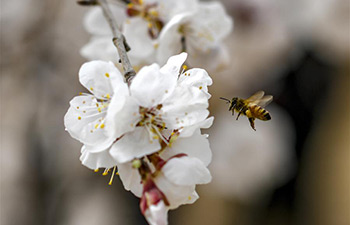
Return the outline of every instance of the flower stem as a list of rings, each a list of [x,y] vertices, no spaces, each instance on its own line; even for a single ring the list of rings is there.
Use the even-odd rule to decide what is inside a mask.
[[[128,45],[124,36],[119,29],[116,21],[114,18],[107,2],[107,0],[81,0],[77,2],[82,5],[96,5],[96,4],[100,5],[103,11],[103,13],[111,29],[113,36],[113,42],[116,47],[123,67],[125,80],[130,85],[132,80],[136,75],[136,73],[131,64],[127,55],[127,51],[131,50],[130,49],[129,45]]]

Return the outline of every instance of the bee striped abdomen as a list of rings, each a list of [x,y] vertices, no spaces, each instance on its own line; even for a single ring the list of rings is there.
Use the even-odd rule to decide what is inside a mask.
[[[250,107],[250,109],[255,118],[259,119],[264,121],[272,119],[271,118],[271,117],[268,111],[261,107],[257,105],[254,105]]]

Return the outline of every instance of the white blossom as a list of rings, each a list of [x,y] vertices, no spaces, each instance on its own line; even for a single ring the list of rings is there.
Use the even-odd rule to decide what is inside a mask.
[[[111,168],[117,163],[121,164],[161,150],[161,143],[169,144],[165,137],[166,134],[175,130],[179,133],[183,132],[183,136],[191,136],[198,127],[207,127],[211,125],[212,119],[206,119],[209,113],[207,109],[209,96],[207,86],[212,84],[211,79],[204,69],[192,69],[185,71],[182,66],[187,56],[186,52],[169,58],[168,63],[161,68],[156,64],[142,68],[132,82],[129,89],[116,68],[110,63],[95,61],[84,64],[80,73],[81,80],[84,86],[94,91],[95,96],[90,95],[78,96],[71,101],[71,106],[65,117],[65,125],[70,134],[84,144],[81,159],[83,164],[92,169],[96,169],[100,167]],[[108,81],[113,80],[114,89]],[[103,65],[108,65],[108,70],[104,69]]]
[[[225,51],[221,46],[223,40],[231,32],[233,25],[233,21],[226,13],[221,3],[217,2],[208,2],[206,3],[200,3],[196,11],[190,12],[185,12],[177,15],[172,18],[161,31],[159,39],[159,45],[157,51],[157,61],[161,63],[170,56],[186,49],[190,56],[189,61],[190,65],[198,66],[198,64],[214,67],[220,62],[214,59],[222,59],[221,54],[227,56]]]
[[[157,38],[164,25],[174,16],[180,13],[195,11],[198,5],[197,0],[135,0],[126,5],[117,4],[111,7],[113,14],[117,19],[118,23],[121,24],[122,31],[131,49],[129,56],[133,65],[143,65],[155,62],[155,51],[157,47]],[[93,35],[89,43],[81,49],[81,54],[88,59],[99,59],[116,61],[118,57],[112,42],[112,36],[107,23],[103,17],[102,10],[98,7],[90,10],[85,18],[84,23],[87,30]],[[180,51],[175,53],[177,55]],[[161,64],[165,62],[164,60]]]

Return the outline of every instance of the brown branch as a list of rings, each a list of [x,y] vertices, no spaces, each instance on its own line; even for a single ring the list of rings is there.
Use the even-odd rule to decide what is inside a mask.
[[[127,51],[131,50],[130,49],[129,45],[128,45],[124,36],[119,29],[116,21],[113,16],[111,11],[108,5],[107,0],[82,0],[77,2],[82,5],[96,5],[96,4],[100,5],[103,11],[105,17],[111,29],[113,35],[113,39],[112,40],[118,51],[119,56],[123,67],[125,80],[130,86],[130,84],[132,80],[136,75],[136,73],[131,65],[131,64],[127,55]]]

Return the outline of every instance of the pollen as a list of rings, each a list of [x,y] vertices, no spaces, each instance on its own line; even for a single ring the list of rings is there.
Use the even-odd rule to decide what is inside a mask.
[[[96,128],[94,129],[97,129],[99,125],[100,124],[96,124],[94,127]]]
[[[191,196],[188,196],[188,200],[191,200],[192,199]]]
[[[103,124],[101,124],[100,127],[102,129],[106,126]]]
[[[110,77],[109,73],[105,73],[105,75],[108,79]]]
[[[152,137],[154,138],[152,139],[158,139],[160,138],[156,135]]]
[[[100,169],[95,169],[94,172],[98,172],[99,170]]]
[[[81,120],[81,117],[79,115],[78,120]]]
[[[79,95],[82,95],[82,92],[79,92]]]
[[[75,107],[78,109],[79,109],[79,106]]]
[[[200,91],[203,87],[201,86],[199,87]]]
[[[148,28],[152,28],[153,27],[152,23],[148,23]]]
[[[108,99],[110,99],[110,94],[108,92],[106,95],[107,100]]]
[[[90,90],[93,91],[94,90],[93,87],[90,87]]]
[[[101,107],[99,107],[98,110],[98,112],[102,113],[101,112]]]
[[[187,70],[188,66],[187,68],[187,65],[184,65],[182,66],[183,70]]]

